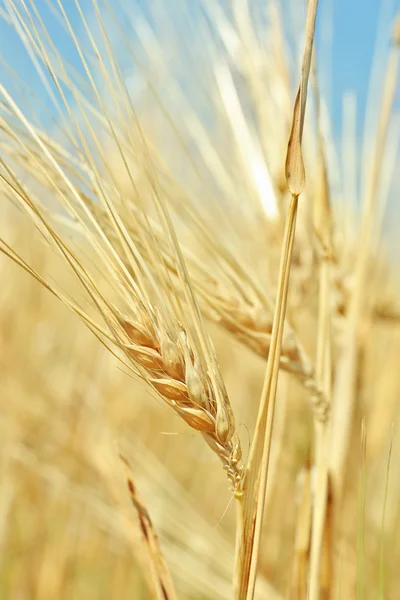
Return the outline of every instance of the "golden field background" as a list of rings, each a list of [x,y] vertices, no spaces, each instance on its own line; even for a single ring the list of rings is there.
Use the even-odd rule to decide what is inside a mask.
[[[41,286],[6,259],[2,257],[0,306],[1,490],[1,564],[0,597],[15,599],[150,598],[144,574],[138,525],[126,491],[118,451],[122,451],[129,463],[158,533],[181,598],[229,598],[233,559],[234,517],[231,496],[217,460],[197,436],[141,384],[133,380],[87,329]],[[365,355],[361,377],[362,400],[356,414],[345,503],[340,517],[341,543],[333,549],[342,566],[337,598],[352,598],[360,573],[365,586],[365,598],[376,598],[380,585],[380,560],[384,562],[386,598],[395,598],[398,587],[400,477],[398,472],[400,441],[398,426],[400,329],[397,323],[378,320],[366,334]],[[268,494],[261,572],[285,598],[289,590],[296,550],[294,542],[298,510],[298,485],[308,461],[312,431],[311,412],[303,391],[290,375],[281,374],[273,447],[271,483]],[[244,448],[251,433],[264,372],[264,362],[215,327],[211,331],[239,424]],[[73,286],[58,259],[15,213],[6,215],[14,243],[35,266]],[[367,451],[364,466],[360,438],[361,420],[365,419]],[[365,498],[365,521],[360,513],[361,498]],[[364,530],[362,548],[358,548],[359,529]],[[384,498],[387,484],[387,501],[383,524]],[[386,471],[392,442],[389,478]]]

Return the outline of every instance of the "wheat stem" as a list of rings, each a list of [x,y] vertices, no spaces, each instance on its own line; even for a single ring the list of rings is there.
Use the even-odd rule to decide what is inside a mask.
[[[286,221],[282,247],[277,290],[277,297],[272,328],[271,343],[255,432],[250,453],[250,457],[244,483],[245,506],[244,531],[241,538],[242,546],[239,550],[238,572],[234,574],[237,580],[235,600],[252,600],[254,596],[264,511],[274,413],[287,300],[290,270],[295,232],[298,201],[298,197],[304,191],[305,177],[301,146],[305,114],[308,82],[311,60],[318,0],[311,0],[308,7],[306,30],[306,37],[300,84],[294,107],[292,126],[286,160],[286,175],[291,197],[291,201]]]

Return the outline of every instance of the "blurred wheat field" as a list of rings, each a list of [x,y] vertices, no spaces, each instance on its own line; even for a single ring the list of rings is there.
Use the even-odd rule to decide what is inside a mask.
[[[179,599],[232,599],[237,527],[234,503],[246,487],[246,475],[273,334],[281,249],[290,195],[285,176],[285,158],[302,47],[305,14],[287,13],[274,1],[247,13],[248,3],[205,1],[192,9],[184,2],[170,9],[156,1],[127,8],[108,2],[34,4],[4,0],[0,14],[28,50],[46,99],[16,71],[1,85],[0,128],[1,178],[0,335],[0,597],[15,600],[160,598],[153,583],[160,557],[149,559],[141,515],[150,515]],[[396,599],[400,588],[400,460],[399,401],[400,311],[398,266],[386,249],[390,244],[381,231],[386,205],[392,197],[399,155],[398,50],[393,42],[387,61],[380,60],[382,95],[375,100],[366,148],[356,149],[357,172],[351,172],[353,139],[343,137],[349,157],[337,155],[323,98],[318,102],[318,77],[313,72],[303,141],[306,187],[299,206],[272,439],[255,598],[302,600],[309,597],[313,511],[317,505],[318,403],[328,402],[327,422],[332,424],[332,446],[318,599]],[[332,248],[324,247],[318,198],[328,195],[332,217]],[[328,260],[327,332],[320,323],[323,261]],[[143,506],[129,496],[121,454],[128,463]],[[157,342],[138,347],[134,335],[152,333]],[[61,36],[45,37],[54,17]],[[143,361],[143,351],[163,364],[161,368]],[[292,40],[284,18],[300,27]],[[171,358],[169,342],[175,342],[179,359]],[[326,343],[320,375],[321,334]],[[364,189],[358,200],[350,194],[359,187]],[[73,62],[72,51],[80,57],[80,68]],[[197,372],[204,385],[198,390]]]

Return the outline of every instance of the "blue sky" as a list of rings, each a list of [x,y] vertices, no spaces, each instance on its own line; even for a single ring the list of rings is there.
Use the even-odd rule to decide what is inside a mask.
[[[358,124],[357,130],[360,143],[364,126],[364,113],[368,89],[371,67],[377,35],[381,35],[381,48],[383,55],[388,51],[390,43],[389,36],[394,16],[400,8],[400,0],[320,0],[319,13],[317,24],[317,46],[319,53],[319,67],[321,74],[321,86],[327,98],[335,137],[339,140],[342,123],[342,96],[345,91],[352,90],[357,94]],[[37,91],[44,98],[43,89],[39,84],[37,76],[28,57],[15,35],[5,23],[0,19],[0,47],[2,56],[23,78],[26,83]],[[72,45],[67,35],[52,19],[50,30],[57,45],[73,64],[79,64],[72,51]],[[161,4],[168,1],[168,8],[178,12],[180,6],[193,7],[203,0],[158,0]],[[77,16],[74,0],[64,0],[63,4],[68,14],[72,15],[73,25],[79,31],[82,27]],[[146,6],[155,0],[121,0],[126,6],[139,5],[146,11]],[[46,0],[35,0],[34,4],[44,17],[49,14]],[[0,76],[5,86],[12,86],[12,82],[0,64]],[[298,8],[300,0],[276,0],[284,6],[292,4]],[[91,0],[80,0],[83,8],[91,6]],[[220,0],[221,5],[229,6],[231,0]],[[250,0],[250,3],[260,2],[264,4],[265,0]],[[0,0],[0,8],[5,5],[6,0]],[[118,4],[113,0],[109,0],[111,5]],[[375,87],[379,89],[379,80]],[[51,1],[56,6],[56,0]],[[399,98],[397,102],[400,108]]]
[[[341,98],[344,91],[352,89],[357,93],[360,112],[359,130],[362,126],[362,115],[368,90],[368,84],[380,14],[384,13],[383,29],[386,48],[390,47],[387,35],[394,15],[400,8],[400,0],[320,0],[318,27],[318,44],[321,48],[321,68],[324,74],[330,73],[330,107],[335,129],[340,127],[341,119]],[[0,47],[2,56],[23,76],[27,83],[36,79],[29,61],[4,22],[0,21]],[[66,49],[66,40],[62,31],[57,29],[55,33],[58,46]],[[35,5],[41,13],[46,14],[46,0],[36,0]],[[64,0],[64,5],[68,11],[68,5],[74,6],[74,0]],[[332,32],[332,45],[328,52],[329,44],[328,37]],[[82,6],[90,5],[90,0],[82,0]],[[138,4],[146,6],[146,0],[139,0]],[[221,4],[228,3],[227,0],[221,0]],[[173,5],[175,0],[167,0]],[[326,65],[327,61],[331,62],[331,66]],[[186,2],[187,7],[191,2]],[[76,14],[74,10],[70,14]]]
[[[333,112],[334,122],[339,123],[341,109],[340,96],[344,91],[353,89],[357,94],[361,115],[363,112],[368,92],[369,78],[377,35],[381,33],[382,49],[388,51],[390,44],[387,34],[391,31],[394,16],[400,9],[400,2],[396,0],[322,0],[321,7],[321,16],[328,11],[328,5],[334,3],[333,18],[333,42],[332,77],[334,93],[331,107]],[[378,23],[381,27],[380,32],[379,30]]]

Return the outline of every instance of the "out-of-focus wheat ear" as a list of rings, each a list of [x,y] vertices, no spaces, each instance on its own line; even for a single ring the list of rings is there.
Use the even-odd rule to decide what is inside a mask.
[[[149,568],[151,572],[154,594],[157,600],[176,600],[177,597],[171,575],[164,559],[159,540],[146,507],[141,499],[134,481],[131,467],[126,459],[121,454],[120,456],[125,468],[126,480],[129,493],[132,504],[136,512],[141,531],[143,544],[148,557]]]
[[[330,304],[331,290],[331,264],[333,252],[332,232],[333,228],[327,167],[322,134],[319,91],[314,59],[313,77],[318,139],[317,171],[318,175],[313,202],[313,217],[315,233],[318,241],[319,261],[319,304],[316,361],[316,378],[327,399],[329,408],[331,393],[332,361],[331,332],[331,308]],[[309,586],[309,600],[318,600],[320,596],[320,586],[321,564],[326,518],[326,510],[328,497],[329,437],[329,419],[325,412],[322,416],[318,411],[314,411],[315,480],[312,517],[312,531],[310,557]]]
[[[274,316],[269,356],[254,438],[251,447],[249,463],[244,482],[244,496],[240,500],[243,504],[244,515],[243,520],[243,534],[238,548],[237,569],[235,576],[235,600],[252,600],[254,596],[257,571],[257,566],[263,520],[274,412],[288,291],[290,270],[294,239],[298,201],[298,197],[304,191],[305,177],[301,146],[305,114],[308,83],[311,61],[318,0],[311,0],[308,5],[305,46],[299,90],[297,95],[293,113],[292,129],[289,140],[286,162],[286,175],[289,189],[292,196],[286,223],[281,255],[276,305]]]
[[[251,292],[248,283],[253,288],[255,282],[241,262],[240,252],[235,252],[235,244],[231,245],[229,252],[224,249],[223,244],[218,244],[219,236],[212,236],[206,225],[200,222],[202,216],[178,184],[156,147],[147,140],[159,171],[161,166],[164,193],[168,196],[168,206],[172,206],[175,212],[180,215],[184,214],[185,227],[190,226],[192,236],[195,231],[202,243],[207,241],[207,248],[213,246],[212,251],[218,263],[218,270],[230,269],[229,275],[241,291]],[[251,312],[252,306],[246,307],[237,314],[235,309],[230,310],[229,293],[217,299],[211,282],[209,286],[203,285],[201,291],[201,308],[206,315],[236,335],[239,340],[266,358],[269,350],[269,335],[261,328],[257,328],[258,323],[254,323]],[[224,63],[216,76],[228,120],[235,123],[232,129],[240,138],[240,151],[245,147],[245,162],[255,154],[252,139],[238,98],[238,94],[227,65]],[[313,368],[296,340],[288,339],[289,344],[283,343],[281,366],[296,375],[307,388],[317,392]],[[216,18],[223,43],[227,43],[228,55],[231,49],[224,34],[229,29],[229,40],[237,36],[231,25],[224,20],[223,13],[209,3],[206,3],[206,10]],[[257,39],[250,30],[247,10],[242,6],[237,6],[236,16],[239,28],[254,49],[258,51]],[[249,76],[249,86],[258,99],[262,98],[260,83],[260,78],[254,70],[251,59],[244,74]],[[177,127],[162,100],[152,88],[162,111],[177,136],[178,142],[182,141]],[[203,159],[207,161],[213,154],[213,148],[208,145],[204,146],[197,140]],[[136,62],[138,61],[130,42],[121,30],[120,32],[129,53]],[[197,116],[191,113],[191,108],[186,106],[181,120],[185,121],[185,115],[190,115],[188,126]],[[214,207],[221,211],[220,202],[216,202],[207,186],[203,181]],[[286,81],[285,91],[287,91],[287,73],[281,74],[285,70],[280,56],[280,72],[282,79]],[[219,164],[218,169],[211,169],[216,178],[224,171],[224,164]],[[261,102],[255,101],[256,109],[265,112],[265,100]],[[193,286],[197,293],[199,286],[195,285],[191,265],[188,264]],[[272,311],[266,302],[264,308],[266,317],[272,316]],[[237,225],[234,220],[230,233],[237,236]],[[279,19],[276,13],[274,31],[281,28]],[[202,123],[198,122],[195,129],[202,129]],[[260,130],[262,130],[263,119],[260,114]],[[217,307],[211,305],[214,297]],[[261,139],[261,143],[272,136],[264,136],[265,140]],[[230,191],[222,185],[228,196]],[[204,143],[205,134],[200,137]],[[229,182],[229,176],[222,177]],[[186,150],[187,158],[192,158]],[[265,297],[265,289],[260,296]],[[239,320],[240,315],[244,320]],[[252,324],[249,328],[248,321]],[[274,146],[274,154],[277,154]],[[254,90],[255,85],[258,91]],[[179,93],[176,100],[180,97]],[[215,163],[214,159],[210,162]]]
[[[332,432],[331,437],[330,460],[334,497],[334,506],[337,506],[343,491],[346,472],[346,464],[352,431],[353,416],[357,398],[357,377],[363,350],[362,336],[366,326],[370,321],[372,310],[366,291],[370,270],[370,262],[371,242],[376,233],[376,217],[378,206],[378,189],[381,172],[398,78],[400,51],[399,42],[400,12],[396,20],[392,44],[387,61],[385,81],[382,92],[380,113],[374,146],[371,153],[372,159],[369,165],[369,175],[365,187],[360,228],[360,242],[357,254],[354,275],[354,288],[350,300],[346,331],[345,347],[338,367],[333,399],[331,423]]]

